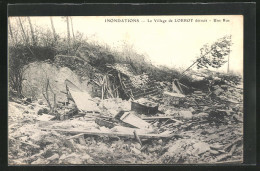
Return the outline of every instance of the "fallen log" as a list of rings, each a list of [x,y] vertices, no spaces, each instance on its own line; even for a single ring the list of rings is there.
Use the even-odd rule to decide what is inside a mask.
[[[107,132],[93,131],[79,131],[75,130],[61,129],[55,129],[45,128],[41,128],[41,130],[48,131],[56,131],[65,132],[73,134],[80,134],[89,135],[106,136],[115,137],[115,136],[131,138],[135,138],[134,134],[130,133],[111,132]],[[170,134],[139,134],[138,136],[141,138],[148,138],[146,139],[153,138],[170,138],[178,135]]]

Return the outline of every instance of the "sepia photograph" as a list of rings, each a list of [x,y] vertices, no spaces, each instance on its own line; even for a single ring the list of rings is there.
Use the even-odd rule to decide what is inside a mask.
[[[242,15],[137,15],[135,16],[8,16],[8,165],[77,165],[158,164],[162,165],[171,164],[215,164],[228,163],[243,164],[243,100],[243,59],[243,26],[244,20]]]

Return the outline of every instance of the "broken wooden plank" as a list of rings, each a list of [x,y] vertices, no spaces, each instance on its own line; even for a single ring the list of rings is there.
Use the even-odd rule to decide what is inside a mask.
[[[111,131],[112,132],[116,132],[125,133],[127,134],[135,131],[139,134],[147,134],[154,133],[154,130],[144,129],[133,128],[122,126],[116,126],[112,128]]]
[[[161,124],[161,126],[163,126],[171,119],[167,119],[164,123]]]
[[[69,90],[69,92],[73,99],[78,109],[84,111],[100,111],[100,110],[97,106],[97,105],[92,99],[91,95],[87,92],[82,90],[75,85],[71,82],[69,80],[65,80],[65,83]]]
[[[173,117],[171,116],[155,116],[153,117],[142,117],[140,118],[144,120],[148,120],[161,119],[169,119]]]
[[[160,116],[156,117],[141,117],[141,119],[146,120],[150,120],[163,119],[170,119],[176,122],[183,123],[183,122],[173,118],[172,116]]]
[[[66,139],[68,140],[76,138],[78,138],[83,135],[85,134],[83,133],[78,134],[67,138]]]
[[[57,131],[70,133],[75,134],[79,134],[81,133],[85,135],[91,135],[104,136],[108,136],[112,137],[117,136],[121,137],[134,138],[134,134],[130,133],[111,132],[107,132],[93,131],[79,131],[75,130],[61,129],[57,129],[43,128],[40,130],[51,131]],[[177,135],[169,134],[140,134],[139,132],[139,137],[142,138],[170,138]]]
[[[142,146],[142,143],[135,129],[134,132],[133,132],[136,139],[141,146]]]
[[[125,113],[120,117],[120,121],[121,119],[122,121],[132,125],[138,128],[142,129],[146,129],[150,127],[151,125],[147,122],[143,120],[137,116],[128,112],[129,113]]]

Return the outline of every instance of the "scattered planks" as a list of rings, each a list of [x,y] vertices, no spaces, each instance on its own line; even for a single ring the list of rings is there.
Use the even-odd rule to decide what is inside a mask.
[[[49,131],[57,131],[70,133],[74,134],[78,134],[91,135],[104,136],[115,137],[115,136],[131,138],[135,138],[135,135],[131,133],[127,134],[129,133],[112,132],[108,132],[92,131],[79,131],[75,130],[61,129],[57,129],[43,128],[40,130]],[[177,135],[169,134],[164,135],[160,134],[138,134],[139,138],[146,138],[144,139],[153,138],[170,138],[175,136]],[[72,138],[74,137],[69,137]]]

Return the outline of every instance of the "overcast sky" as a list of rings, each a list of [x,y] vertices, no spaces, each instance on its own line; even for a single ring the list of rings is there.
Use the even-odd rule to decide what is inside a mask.
[[[185,68],[192,64],[200,52],[200,48],[207,43],[211,43],[226,35],[232,35],[232,39],[233,43],[232,47],[232,51],[230,55],[230,70],[242,73],[243,69],[243,16],[234,16],[228,15],[230,16],[120,16],[80,17],[73,17],[74,32],[78,31],[83,33],[89,40],[94,41],[103,42],[121,51],[122,44],[125,42],[131,45],[140,53],[147,54],[152,62],[153,64],[166,65],[170,67],[180,67]],[[47,28],[51,28],[51,25],[49,17],[31,17],[32,22],[33,24]],[[54,25],[57,32],[66,35],[66,24],[61,17],[53,17]],[[105,19],[139,19],[139,22],[105,22]],[[175,18],[178,21],[181,19],[193,19],[194,22],[174,22]],[[168,20],[166,23],[159,22],[155,22],[154,19]],[[218,70],[227,71],[227,66],[226,64]],[[196,19],[204,20],[207,19],[207,22],[195,22]],[[222,22],[214,22],[214,19],[220,19]],[[230,21],[228,22],[223,22],[223,19]],[[169,18],[173,20],[173,22],[169,22]],[[148,23],[148,19],[153,21]]]

